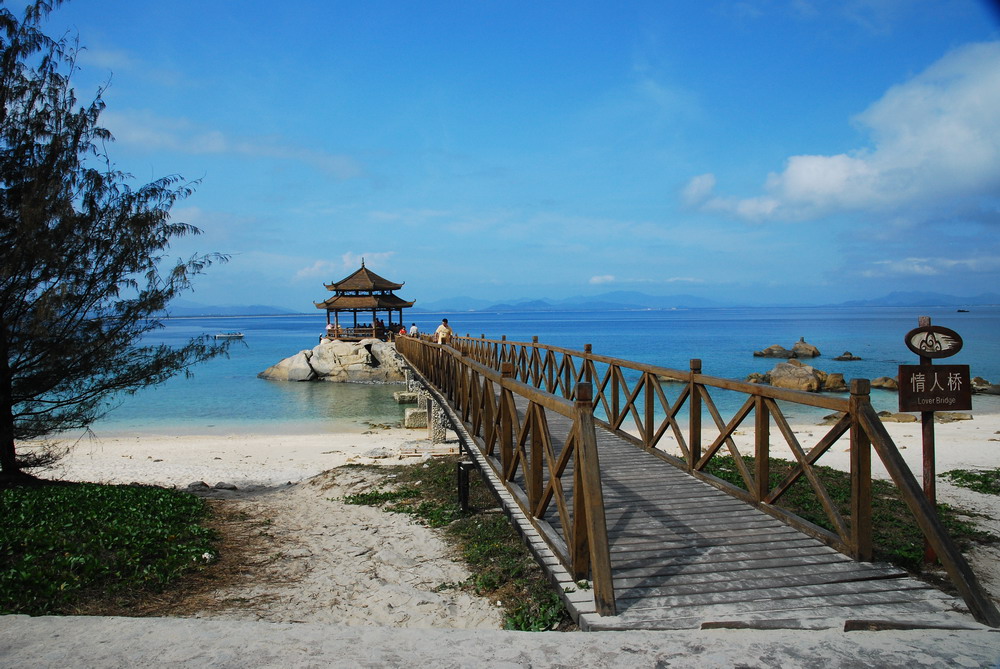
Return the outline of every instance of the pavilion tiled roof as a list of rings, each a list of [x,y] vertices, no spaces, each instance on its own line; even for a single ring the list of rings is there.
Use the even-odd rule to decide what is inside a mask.
[[[371,311],[396,310],[412,307],[415,301],[407,301],[392,293],[405,284],[390,281],[367,269],[362,259],[361,268],[340,281],[324,285],[329,290],[336,294],[321,302],[313,302],[317,308],[332,311]]]
[[[337,294],[322,302],[314,303],[317,308],[322,309],[347,311],[352,310],[362,310],[366,311],[377,310],[392,310],[412,307],[415,301],[406,301],[397,296],[389,294],[375,294],[349,295]]]
[[[362,261],[362,267],[341,281],[324,285],[329,291],[388,291],[401,289],[404,284],[390,281],[367,269]]]

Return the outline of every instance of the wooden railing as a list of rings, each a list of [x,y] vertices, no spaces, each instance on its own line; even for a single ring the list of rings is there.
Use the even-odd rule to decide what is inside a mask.
[[[494,388],[463,389],[463,375],[453,365],[476,369],[477,379],[499,379],[503,368],[514,378],[502,378],[508,391],[531,396],[535,405],[544,406],[538,390],[570,401],[579,400],[580,388],[593,388],[594,420],[619,436],[859,560],[872,560],[871,453],[873,447],[951,580],[978,621],[1000,628],[1000,615],[951,538],[872,407],[868,380],[853,380],[849,398],[825,396],[702,375],[701,360],[692,360],[687,372],[593,354],[589,344],[583,352],[531,343],[458,336],[452,341],[453,353],[442,354],[434,366],[435,380],[452,388],[450,399],[463,408],[463,420],[493,424],[495,417],[467,407],[488,404]],[[851,498],[846,517],[826,489],[816,468],[816,462],[846,435],[850,452]],[[844,414],[824,432],[822,428],[811,431],[813,443],[805,445],[790,426],[779,402],[825,409]],[[778,505],[795,482],[805,479],[822,507],[830,529],[815,524]],[[772,420],[796,464],[775,485],[771,483]],[[736,486],[705,471],[712,459],[723,452],[731,456],[745,487]],[[713,393],[736,393],[743,398],[741,406],[727,422],[713,400]],[[752,424],[752,462],[737,444],[737,431],[746,423]],[[496,435],[487,431],[487,443],[492,450]],[[703,423],[706,413],[712,422],[708,430]]]
[[[434,385],[454,408],[483,457],[517,502],[520,508],[576,580],[591,579],[596,611],[602,615],[616,615],[616,609],[590,386],[581,382],[574,390],[572,402],[513,379],[513,368],[505,363],[497,370],[471,360],[450,346],[442,346],[420,338],[400,337],[396,342],[397,349],[426,380]],[[549,424],[552,415],[560,415],[572,421],[568,434],[555,438]],[[514,395],[527,400],[527,407],[519,412]],[[562,529],[562,535],[552,527],[553,513]]]

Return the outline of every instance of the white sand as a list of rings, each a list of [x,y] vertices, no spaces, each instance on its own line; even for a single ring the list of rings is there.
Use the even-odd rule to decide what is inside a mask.
[[[438,591],[443,584],[459,584],[470,576],[438,533],[413,522],[408,516],[388,513],[372,507],[343,504],[342,497],[373,489],[373,475],[346,469],[327,476],[321,473],[349,463],[393,464],[422,462],[426,456],[405,455],[430,447],[423,430],[374,429],[362,434],[276,435],[92,437],[74,444],[66,457],[48,475],[70,480],[116,483],[136,482],[184,488],[198,481],[214,486],[219,482],[236,486],[237,491],[209,491],[249,517],[268,523],[248,526],[250,531],[266,536],[264,553],[256,557],[255,581],[239,588],[219,590],[199,617],[284,622],[309,622],[406,627],[479,628],[500,629],[503,620],[495,603],[453,587]]]
[[[45,475],[72,480],[112,483],[136,482],[169,486],[184,487],[195,481],[232,483],[240,488],[297,482],[346,463],[383,461],[388,456],[397,460],[400,453],[426,443],[423,431],[396,429],[374,429],[364,433],[285,435],[164,436],[156,435],[102,437],[98,435],[86,436],[75,442],[60,440],[57,445],[71,447],[69,455]]]
[[[184,486],[194,481],[232,483],[245,490],[234,497],[250,513],[272,519],[274,553],[265,579],[239,592],[219,592],[219,600],[233,600],[234,606],[204,613],[196,628],[179,619],[31,619],[11,616],[0,628],[0,666],[42,666],[78,662],[91,666],[297,666],[476,666],[486,660],[513,666],[586,663],[591,666],[646,666],[667,661],[672,666],[993,666],[1000,658],[1000,633],[983,631],[857,632],[736,631],[732,630],[571,635],[532,635],[491,631],[501,624],[494,604],[453,590],[435,591],[440,584],[462,580],[466,575],[434,533],[412,524],[406,517],[335,502],[344,494],[369,485],[359,473],[307,479],[346,462],[400,462],[395,455],[422,441],[423,432],[381,429],[375,433],[307,436],[145,437],[91,439],[80,442],[54,474],[68,479]],[[1000,467],[1000,414],[981,414],[971,421],[937,425],[937,470]],[[987,515],[977,520],[1000,534],[999,500],[939,482],[939,499]],[[972,555],[973,568],[994,598],[1000,598],[1000,553],[985,548]],[[920,479],[920,424],[885,424]],[[846,439],[819,462],[847,468]],[[801,424],[794,429],[804,443],[823,435],[822,427]],[[480,628],[479,637],[452,628]],[[405,635],[401,627],[425,628]],[[305,622],[293,628],[278,623]]]

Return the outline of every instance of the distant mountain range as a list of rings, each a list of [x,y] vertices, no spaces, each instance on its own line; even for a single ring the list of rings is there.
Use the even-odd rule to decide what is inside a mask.
[[[521,299],[497,303],[479,299],[466,297],[449,298],[432,302],[420,303],[420,308],[414,310],[433,312],[456,311],[493,312],[598,311],[692,308],[715,308],[735,305],[722,303],[705,298],[689,295],[655,296],[633,291],[616,291],[593,296],[582,296],[553,300]]]
[[[207,316],[245,316],[294,314],[299,312],[269,305],[248,305],[228,306],[206,305],[186,300],[176,300],[168,306],[167,312],[170,317]]]
[[[581,296],[555,300],[519,299],[498,303],[487,300],[463,296],[419,303],[412,312],[536,312],[581,311],[666,310],[673,309],[745,307],[750,305],[720,302],[687,294],[659,296],[633,291],[615,291],[592,296]],[[894,292],[881,297],[865,300],[853,300],[835,304],[821,305],[828,307],[961,307],[988,305],[1000,305],[1000,293],[985,293],[970,297],[965,297],[927,292]],[[169,315],[174,317],[197,316],[244,316],[297,314],[302,312],[269,305],[246,305],[228,306],[206,305],[186,300],[175,300],[168,309]],[[803,304],[798,306],[820,306]]]
[[[845,302],[835,306],[888,306],[905,307],[928,306],[962,307],[967,306],[1000,305],[1000,294],[994,293],[983,293],[979,295],[970,297],[964,297],[928,292],[894,292],[882,297],[866,300],[856,300]]]
[[[721,302],[686,294],[658,296],[632,291],[615,291],[587,297],[575,297],[557,300],[522,299],[499,303],[468,297],[449,298],[421,304],[415,311],[442,312],[503,312],[586,311],[653,310],[699,308],[745,307],[751,305]],[[976,296],[966,297],[927,292],[894,292],[881,297],[864,300],[853,300],[835,304],[821,305],[829,307],[904,307],[933,306],[958,307],[982,305],[1000,305],[1000,293],[984,293]],[[784,306],[821,306],[816,304],[783,305]]]

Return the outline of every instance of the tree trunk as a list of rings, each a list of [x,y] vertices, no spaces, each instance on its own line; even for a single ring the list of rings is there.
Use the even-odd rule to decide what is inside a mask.
[[[12,388],[12,376],[9,364],[7,340],[0,332],[0,474],[7,475],[14,475],[18,473],[18,468],[16,460]]]

